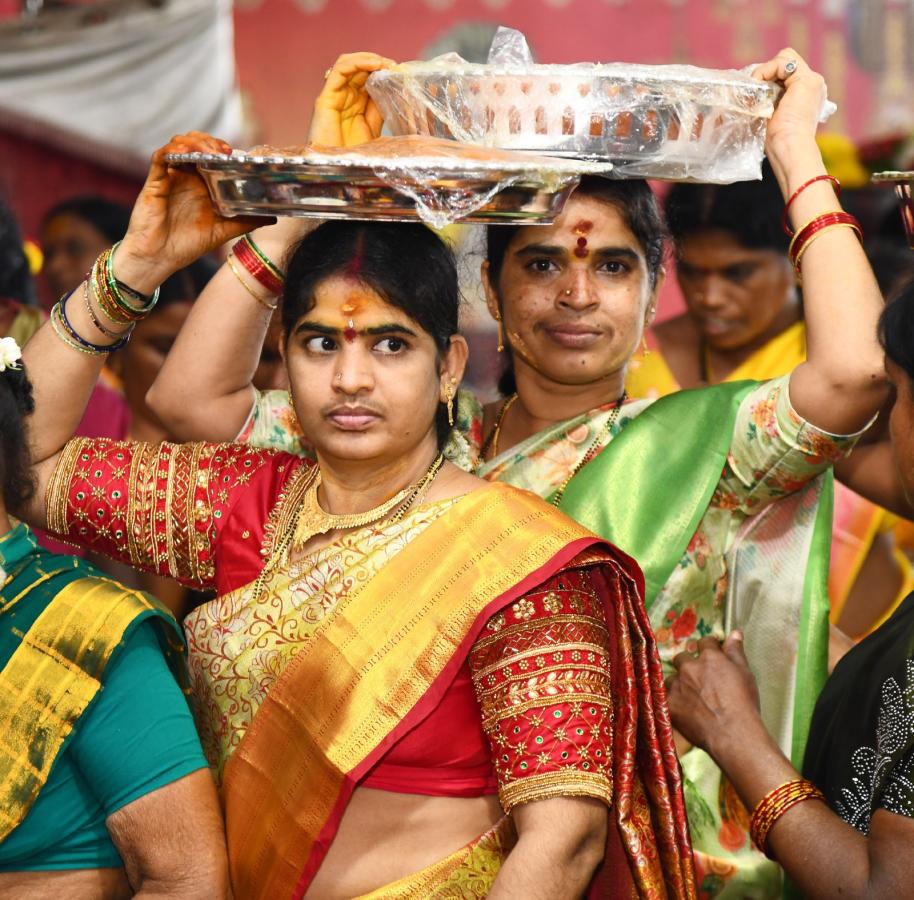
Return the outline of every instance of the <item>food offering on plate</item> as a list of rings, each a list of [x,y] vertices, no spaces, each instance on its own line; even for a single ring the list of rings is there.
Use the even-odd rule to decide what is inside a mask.
[[[438,138],[407,136],[384,137],[351,148],[294,147],[281,149],[263,146],[230,154],[172,154],[170,164],[195,164],[206,181],[215,204],[224,215],[283,215],[399,221],[420,219],[437,228],[456,222],[547,224],[555,220],[582,174],[610,174],[610,163],[562,159],[476,146]]]
[[[372,73],[366,87],[383,115],[387,129],[395,135],[422,134],[491,147],[613,162],[615,176],[726,183],[760,178],[766,128],[781,88],[752,78],[746,71],[702,69],[690,66],[652,66],[623,63],[558,65],[535,65],[522,33],[504,27],[496,34],[487,64],[470,64],[454,53],[428,61],[406,63]]]

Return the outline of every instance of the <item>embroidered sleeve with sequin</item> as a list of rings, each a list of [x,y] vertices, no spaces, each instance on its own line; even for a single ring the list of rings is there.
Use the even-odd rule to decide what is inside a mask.
[[[67,443],[50,482],[46,500],[49,531],[70,542],[97,551],[140,569],[176,579],[184,583],[207,588],[214,584],[214,547],[236,494],[270,458],[265,452],[230,444],[151,444],[95,438],[77,438]]]
[[[499,783],[499,796],[506,812],[517,804],[558,796],[589,796],[611,804],[613,787],[611,774],[612,716],[609,637],[602,602],[591,582],[587,567],[564,571],[490,619],[471,651],[470,664]]]

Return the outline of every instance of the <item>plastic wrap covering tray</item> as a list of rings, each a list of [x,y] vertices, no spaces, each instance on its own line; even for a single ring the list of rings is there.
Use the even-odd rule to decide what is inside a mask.
[[[452,53],[427,62],[410,62],[371,74],[367,88],[383,114],[387,128],[395,135],[421,134],[498,148],[612,161],[616,176],[724,183],[759,178],[767,119],[771,117],[780,88],[735,70],[721,71],[685,66],[655,66],[624,64],[533,65],[522,34],[508,29],[499,30],[487,64],[471,64]]]
[[[206,182],[216,207],[225,215],[284,215],[395,221],[420,219],[437,228],[459,221],[490,223],[548,224],[556,218],[582,174],[609,174],[611,164],[558,159],[475,147],[435,139],[408,137],[381,139],[347,149],[320,151],[310,148],[260,148],[228,155],[193,153],[169,155],[170,164],[195,164]]]

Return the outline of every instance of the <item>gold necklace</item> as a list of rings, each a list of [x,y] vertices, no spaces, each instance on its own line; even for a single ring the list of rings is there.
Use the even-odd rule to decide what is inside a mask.
[[[552,497],[551,504],[558,507],[566,489],[571,480],[599,451],[619,417],[623,405],[627,397],[628,392],[624,391],[618,399],[606,422],[597,434],[585,453]]]
[[[322,509],[318,501],[317,492],[322,480],[319,468],[306,491],[296,521],[292,542],[293,549],[301,548],[314,537],[331,531],[358,528],[380,520],[396,509],[392,521],[399,521],[418,495],[429,486],[443,463],[443,456],[439,454],[421,479],[416,483],[408,486],[380,505],[361,513],[347,514],[331,514]]]
[[[493,429],[489,437],[484,444],[479,457],[484,460],[487,452],[490,447],[492,448],[492,458],[498,457],[498,442],[501,428],[506,415],[510,408],[517,399],[518,395],[516,392],[504,401],[497,415]]]

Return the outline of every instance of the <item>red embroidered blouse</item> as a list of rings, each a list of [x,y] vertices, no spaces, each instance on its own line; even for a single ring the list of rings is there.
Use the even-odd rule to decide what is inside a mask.
[[[589,564],[585,553],[567,568],[490,619],[437,710],[398,742],[366,777],[362,784],[388,790],[439,795],[476,796],[498,790],[503,808],[552,796],[583,795],[612,803],[612,710],[610,673],[614,650],[607,622],[621,592],[637,602],[635,585],[619,565],[613,585],[605,583],[606,556],[600,555],[601,569]],[[306,462],[295,456],[236,445],[192,444],[147,444],[78,438],[67,445],[50,484],[47,499],[49,529],[61,537],[144,569],[224,593],[254,581],[271,551],[282,517],[293,474]]]

